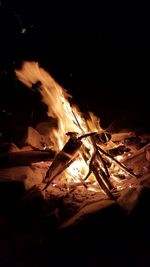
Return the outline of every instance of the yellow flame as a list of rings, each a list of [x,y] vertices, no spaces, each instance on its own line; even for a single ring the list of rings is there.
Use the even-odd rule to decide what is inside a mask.
[[[48,107],[48,115],[52,117],[57,119],[58,127],[58,129],[53,129],[51,135],[52,140],[54,143],[55,149],[59,150],[62,149],[63,145],[66,143],[67,139],[66,133],[70,131],[75,132],[81,132],[81,130],[76,126],[74,117],[72,113],[71,107],[67,99],[66,98],[66,93],[61,86],[58,85],[54,80],[46,71],[39,67],[38,63],[34,62],[24,62],[24,63],[21,70],[16,70],[16,74],[19,80],[23,82],[24,84],[30,88],[32,88],[32,85],[39,81],[41,82],[40,91],[42,95],[44,103],[46,103]]]
[[[18,79],[31,89],[33,85],[40,81],[40,92],[42,96],[43,102],[47,104],[48,110],[48,116],[52,117],[57,119],[57,128],[53,128],[50,133],[50,137],[53,143],[54,149],[59,152],[63,147],[66,142],[67,142],[68,138],[66,134],[68,132],[77,132],[78,134],[82,134],[90,131],[94,131],[99,132],[103,131],[100,125],[100,120],[92,113],[88,113],[88,119],[85,119],[79,110],[76,106],[71,107],[71,106],[68,100],[68,96],[65,90],[52,78],[50,74],[40,67],[38,63],[34,62],[24,62],[22,66],[21,70],[16,70],[16,75]],[[68,182],[74,181],[77,182],[81,181],[88,171],[88,165],[89,161],[86,162],[83,158],[82,153],[80,152],[77,159],[69,166],[63,175],[64,179],[67,179]],[[94,150],[93,146],[89,138],[84,138],[83,142],[85,146],[89,151],[89,160]],[[95,180],[94,184],[98,185],[96,180],[93,174],[91,174],[88,180],[92,181]],[[120,171],[113,166],[112,171],[112,175],[114,175],[114,171],[118,172]],[[109,148],[115,146],[111,140],[108,145]]]

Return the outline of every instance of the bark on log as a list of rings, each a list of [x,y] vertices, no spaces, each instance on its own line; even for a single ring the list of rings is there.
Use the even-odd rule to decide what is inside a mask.
[[[63,148],[57,155],[55,159],[50,167],[50,168],[48,171],[45,179],[46,179],[47,184],[45,188],[46,189],[54,178],[64,170],[68,167],[69,163],[71,163],[75,158],[78,154],[79,150],[80,149],[82,145],[82,141],[79,139],[72,137],[70,137],[70,138]]]

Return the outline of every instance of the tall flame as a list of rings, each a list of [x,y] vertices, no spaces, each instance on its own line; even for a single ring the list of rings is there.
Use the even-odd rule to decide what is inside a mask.
[[[39,81],[41,82],[41,89],[40,91],[42,95],[44,103],[46,103],[48,107],[48,116],[50,116],[57,119],[58,127],[58,129],[53,129],[51,135],[52,140],[54,143],[55,149],[59,150],[62,149],[63,145],[66,143],[67,139],[66,133],[69,132],[81,132],[81,130],[76,126],[75,119],[73,115],[71,107],[68,101],[66,96],[68,96],[65,90],[57,83],[54,80],[45,70],[40,67],[38,63],[34,62],[24,62],[23,67],[22,65],[22,70],[16,70],[16,74],[19,80],[23,82],[24,84],[30,88],[32,88],[32,85]]]
[[[80,112],[76,106],[71,107],[71,106],[68,100],[68,95],[64,89],[52,78],[50,74],[40,67],[38,63],[34,62],[24,62],[21,70],[16,70],[16,75],[19,80],[24,83],[27,87],[32,88],[33,84],[35,84],[40,80],[40,92],[43,98],[43,102],[47,104],[48,110],[48,116],[52,117],[57,119],[57,128],[53,128],[51,131],[50,136],[56,151],[60,151],[68,139],[67,132],[75,132],[79,134],[85,133],[89,131],[94,131],[101,132],[103,131],[100,125],[99,120],[93,113],[89,113],[88,117],[89,118],[85,120]],[[69,181],[79,181],[85,176],[88,171],[88,163],[90,162],[84,160],[80,152],[77,160],[73,162],[70,166],[65,172],[64,177]],[[86,148],[88,148],[89,154],[89,160],[92,155],[94,149],[91,142],[89,138],[83,140],[83,142]],[[109,146],[114,148],[114,144],[110,141],[108,145]],[[93,174],[92,176],[91,174],[90,179],[95,179]],[[119,184],[120,187],[120,181]]]

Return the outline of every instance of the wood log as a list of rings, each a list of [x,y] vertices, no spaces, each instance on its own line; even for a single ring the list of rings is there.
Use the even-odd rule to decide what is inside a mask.
[[[0,156],[0,168],[6,168],[16,166],[26,166],[31,164],[32,163],[43,161],[51,161],[53,158],[54,160],[55,152],[51,150],[48,151],[27,151],[11,152]]]
[[[107,195],[110,199],[115,199],[115,198],[111,192],[111,189],[113,189],[113,186],[109,180],[110,175],[106,164],[99,150],[98,149],[97,142],[97,137],[95,135],[90,137],[95,151],[92,157],[94,159],[91,159],[89,170],[89,175],[91,170],[94,174],[97,181],[102,189]],[[104,172],[100,165],[100,161],[102,163],[105,171]]]
[[[95,135],[95,133],[88,133],[84,134],[79,137],[76,137],[79,135],[76,133],[70,132],[66,135],[69,135],[70,137],[68,141],[64,146],[62,150],[58,153],[49,169],[45,178],[45,179],[47,183],[46,187],[43,189],[46,189],[52,181],[54,179],[70,165],[75,159],[79,154],[79,150],[80,150],[83,143],[82,144],[82,139],[92,135]]]
[[[100,169],[99,162],[97,159],[94,159],[92,165],[91,164],[91,169],[95,176],[97,180],[97,181],[102,189],[107,195],[109,198],[114,200],[115,198],[111,192],[110,193],[111,184],[110,184],[108,179],[101,173],[102,170]]]
[[[46,189],[54,178],[67,168],[69,166],[69,162],[71,164],[73,160],[77,156],[82,145],[82,141],[79,139],[73,136],[74,137],[70,137],[70,138],[63,148],[57,155],[55,159],[50,167],[50,168],[48,171],[45,179],[46,179],[47,184],[45,188]]]

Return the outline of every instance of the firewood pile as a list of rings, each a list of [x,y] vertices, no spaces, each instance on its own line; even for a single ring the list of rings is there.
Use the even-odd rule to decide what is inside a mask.
[[[144,187],[149,187],[150,183],[150,134],[139,134],[129,131],[118,133],[114,133],[110,136],[115,145],[123,144],[117,148],[110,150],[110,154],[112,158],[121,154],[125,153],[130,150],[124,158],[123,162],[121,162],[129,171],[134,170],[134,173],[138,175],[127,180],[122,176],[120,181],[126,185],[119,191],[112,189],[111,193],[114,197],[113,199],[102,190],[97,191],[89,190],[90,182],[86,181],[68,183],[56,178],[55,183],[51,182],[49,183],[47,188],[45,190],[45,179],[56,156],[56,152],[51,149],[45,149],[45,147],[50,146],[51,142],[50,138],[45,134],[38,133],[39,125],[38,125],[36,130],[29,126],[27,138],[19,149],[14,143],[1,143],[0,150],[0,185],[12,183],[18,184],[21,183],[24,189],[19,199],[12,208],[17,211],[20,210],[31,209],[34,214],[34,207],[33,203],[36,202],[36,209],[40,215],[37,216],[48,216],[54,222],[58,228],[63,228],[74,224],[78,222],[82,219],[93,213],[99,212],[111,205],[117,205],[127,212],[127,213],[132,211],[136,205]]]

